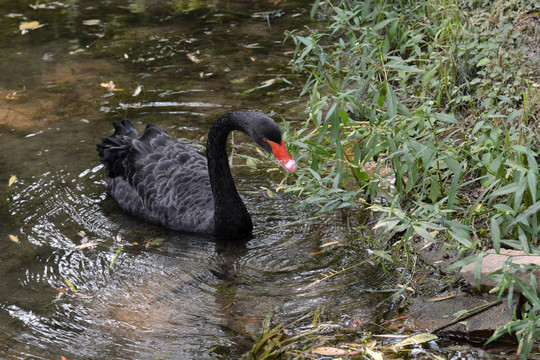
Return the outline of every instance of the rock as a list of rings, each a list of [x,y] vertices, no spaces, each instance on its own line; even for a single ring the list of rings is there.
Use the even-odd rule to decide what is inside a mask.
[[[522,251],[514,250],[501,249],[499,255],[493,250],[489,250],[487,256],[483,258],[481,274],[481,289],[489,290],[497,285],[495,281],[488,278],[485,276],[500,269],[506,261],[510,258],[512,263],[517,264],[534,264],[540,267],[540,255],[528,255]],[[475,264],[471,263],[463,267],[460,272],[462,276],[473,288],[477,288],[477,286],[474,274],[474,268]],[[540,269],[534,272],[537,282],[537,288],[540,288]],[[514,291],[520,291],[519,287],[515,287]],[[519,273],[522,275],[525,273]]]
[[[513,311],[507,307],[506,299],[499,300],[496,295],[478,295],[458,292],[454,293],[439,294],[438,299],[414,298],[409,308],[409,315],[406,321],[408,327],[414,330],[432,333],[445,337],[454,338],[471,342],[485,342],[497,328],[513,320]],[[498,341],[514,343],[515,339],[511,336],[506,336]],[[512,308],[517,305],[517,299],[513,300]]]

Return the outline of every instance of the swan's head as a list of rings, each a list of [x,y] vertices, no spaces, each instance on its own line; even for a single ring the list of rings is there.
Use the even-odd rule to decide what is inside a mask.
[[[288,152],[283,141],[281,132],[278,126],[274,120],[260,113],[251,113],[252,117],[249,123],[250,128],[248,133],[257,144],[262,148],[273,155],[287,171],[292,172],[297,171],[297,164],[291,157]]]

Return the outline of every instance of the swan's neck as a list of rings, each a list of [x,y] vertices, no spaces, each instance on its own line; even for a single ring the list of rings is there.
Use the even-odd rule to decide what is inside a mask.
[[[208,135],[207,148],[207,152],[209,175],[214,201],[214,219],[215,233],[220,234],[226,233],[229,236],[240,236],[249,234],[252,229],[252,223],[248,212],[236,189],[231,173],[226,149],[228,134],[234,130],[238,130],[246,132],[247,122],[243,119],[238,119],[229,113],[222,116],[215,122]]]

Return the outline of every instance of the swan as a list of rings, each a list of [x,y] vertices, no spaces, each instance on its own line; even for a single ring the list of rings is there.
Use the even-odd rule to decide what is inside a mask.
[[[235,130],[243,131],[261,148],[274,155],[287,171],[294,172],[298,166],[288,153],[283,141],[280,129],[274,120],[260,112],[248,111],[233,111],[225,114],[218,118],[209,131],[206,148],[207,157],[202,156],[193,148],[170,136],[157,125],[149,124],[140,135],[129,120],[112,123],[115,130],[113,134],[103,139],[97,148],[100,159],[104,166],[107,180],[106,191],[119,205],[123,210],[139,218],[178,231],[207,234],[220,238],[237,238],[249,236],[253,227],[252,220],[235,186],[228,162],[226,147],[228,134]]]

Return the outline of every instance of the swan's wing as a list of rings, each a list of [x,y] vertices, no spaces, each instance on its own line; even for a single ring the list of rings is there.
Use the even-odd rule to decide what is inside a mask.
[[[122,144],[122,158],[115,161],[109,183],[108,192],[120,205],[123,209],[136,215],[176,230],[203,232],[211,232],[214,205],[208,173],[207,160],[190,147],[167,135],[165,131],[156,126],[148,126],[140,137],[129,134],[117,136]]]

